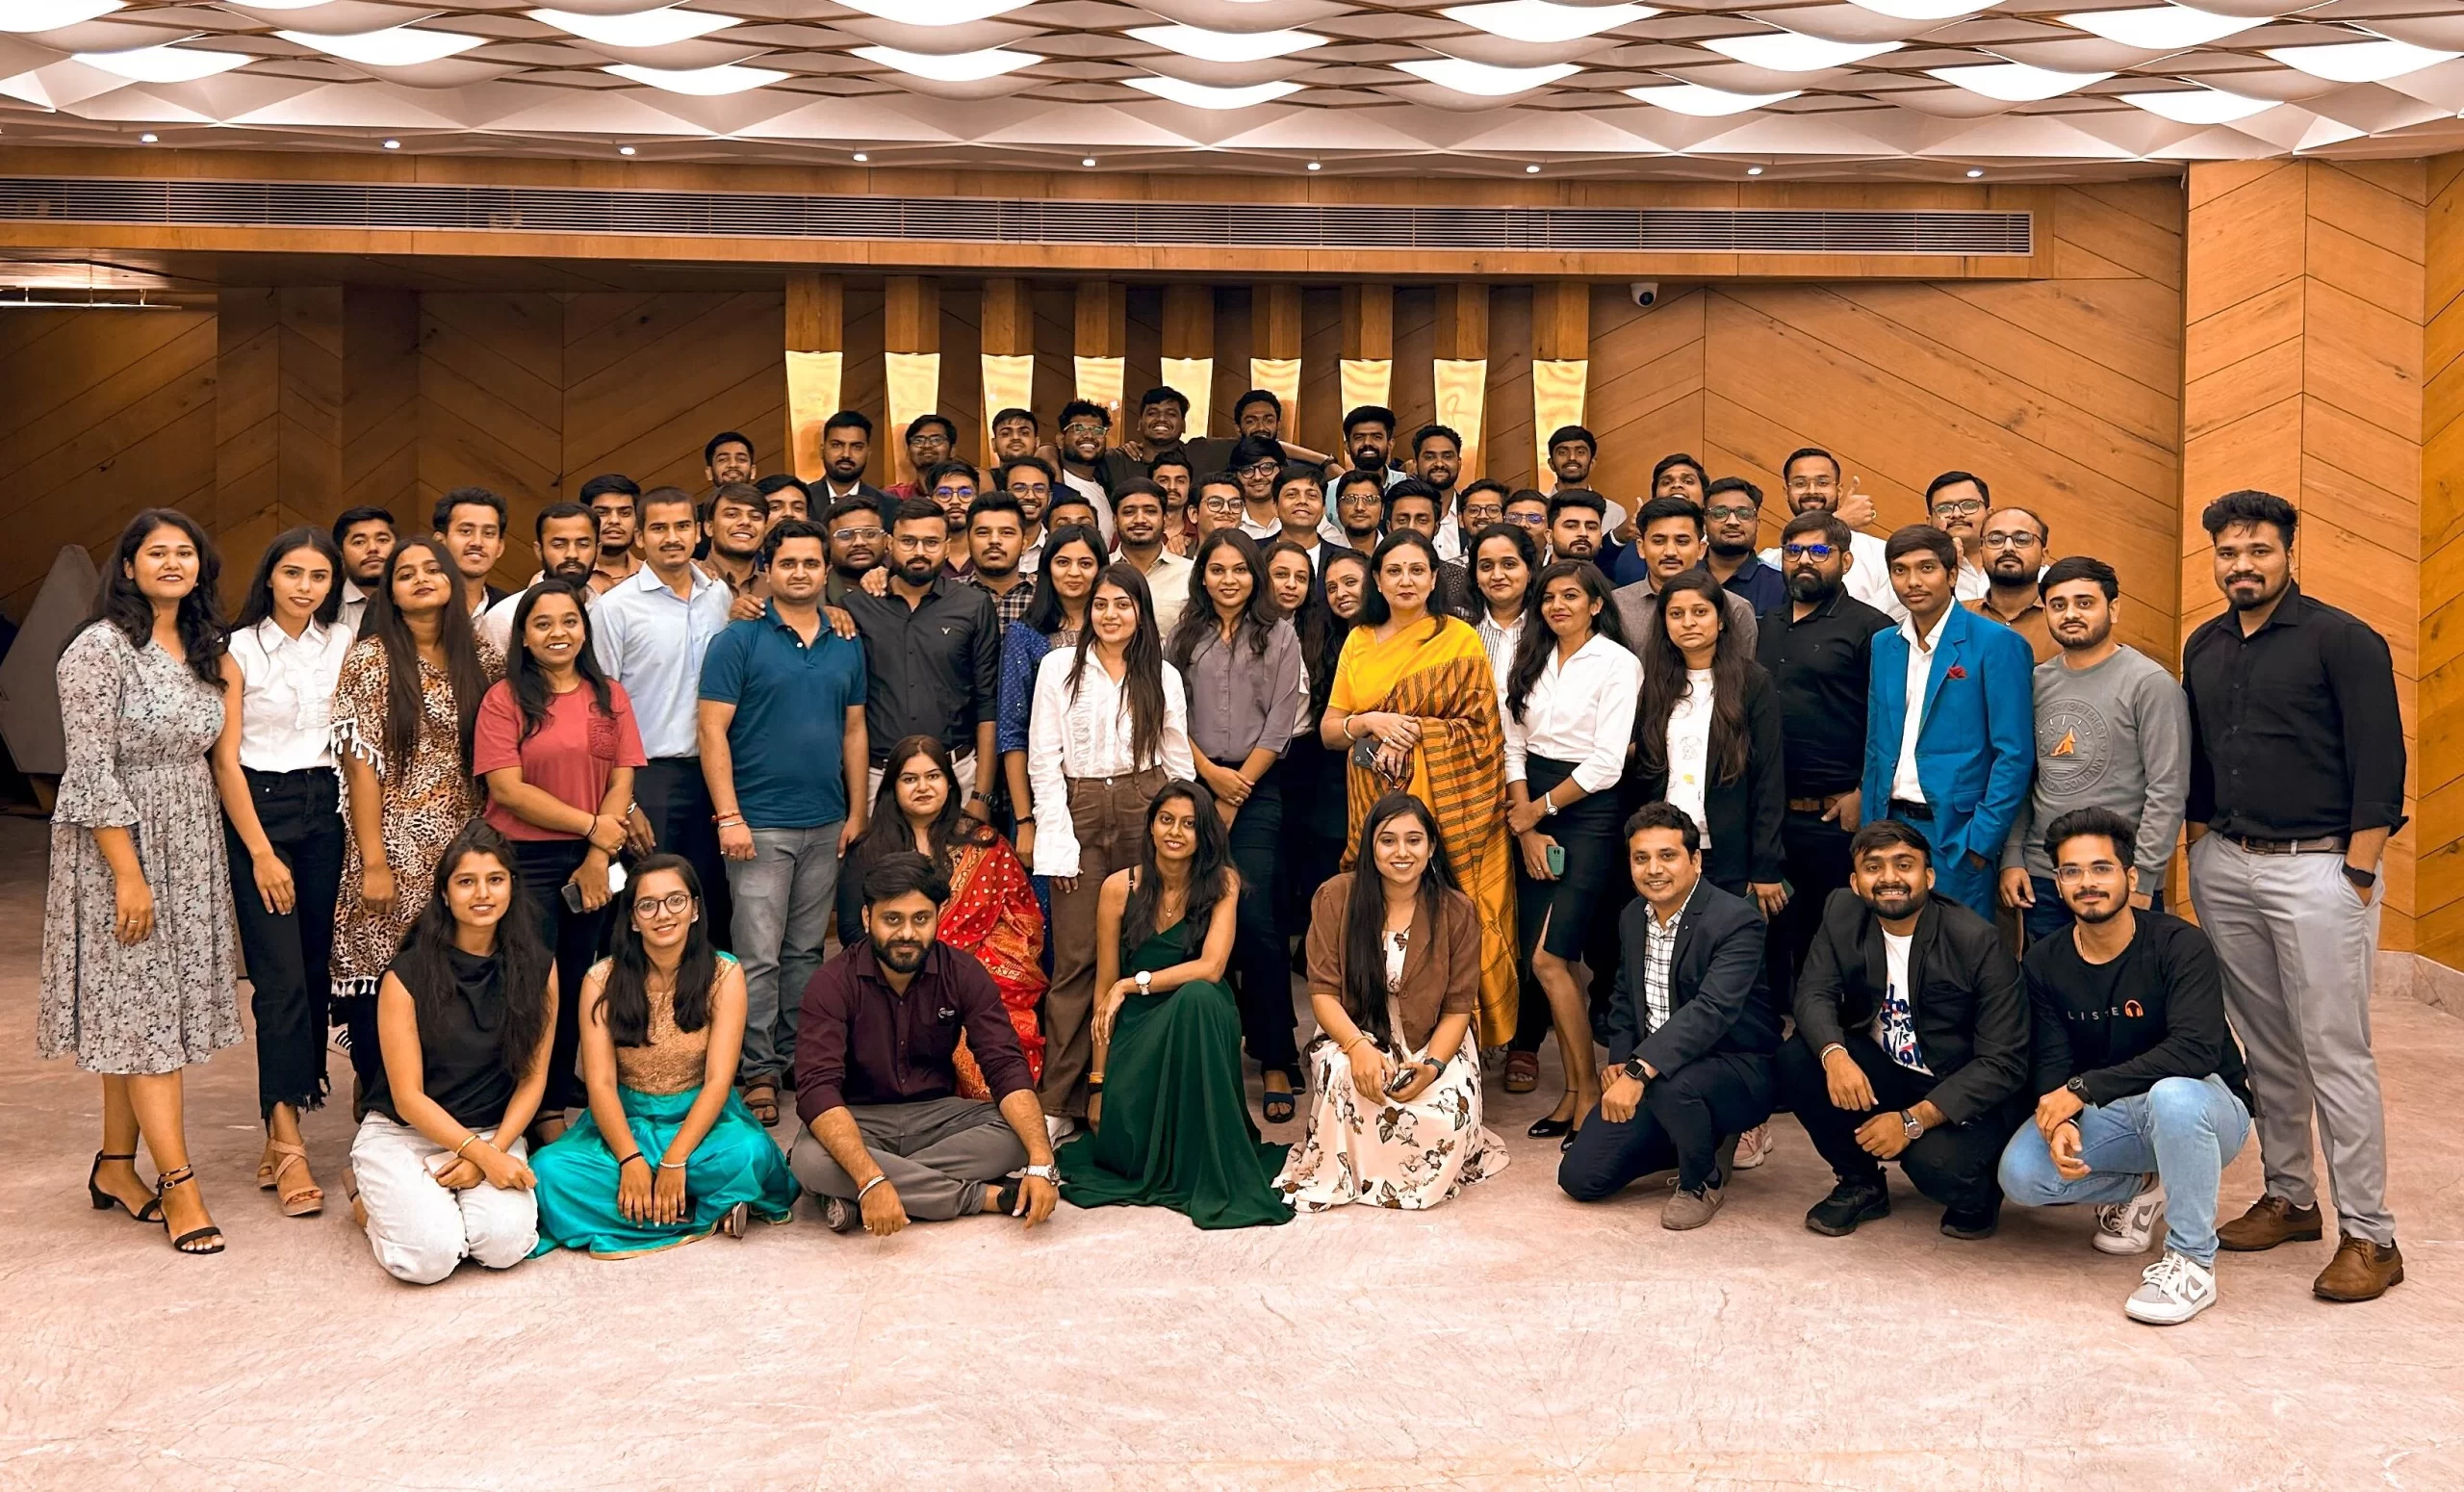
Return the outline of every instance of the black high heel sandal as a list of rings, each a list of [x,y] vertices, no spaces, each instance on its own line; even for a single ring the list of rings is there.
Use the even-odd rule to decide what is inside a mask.
[[[97,1182],[101,1164],[113,1161],[135,1162],[136,1153],[113,1154],[96,1151],[87,1184],[90,1203],[94,1210],[107,1211],[116,1207],[126,1212],[135,1221],[147,1223],[160,1222],[159,1201],[150,1199],[141,1207],[132,1207],[123,1199],[100,1188]]]
[[[1556,1139],[1570,1136],[1573,1129],[1573,1119],[1544,1117],[1530,1124],[1527,1131],[1527,1137],[1535,1139]]]
[[[170,1239],[171,1245],[180,1253],[195,1256],[218,1254],[225,1250],[226,1243],[219,1226],[210,1222],[206,1225]],[[193,1183],[195,1179],[192,1166],[182,1166],[159,1177],[155,1189],[155,1199],[151,1206],[158,1214],[156,1220],[168,1229],[167,1214],[161,1211],[163,1195],[171,1188]],[[214,1240],[210,1247],[191,1247],[207,1238]]]

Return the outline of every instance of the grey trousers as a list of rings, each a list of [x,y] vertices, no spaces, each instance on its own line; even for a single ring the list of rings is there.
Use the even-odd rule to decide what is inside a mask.
[[[792,1069],[796,1030],[806,986],[820,963],[841,865],[836,842],[843,824],[834,822],[809,829],[752,829],[755,852],[751,861],[725,861],[732,907],[732,945],[744,972],[747,993],[747,1023],[738,1068],[739,1083],[785,1084]]]
[[[863,1141],[913,1221],[944,1221],[981,1211],[985,1186],[1029,1164],[1023,1145],[993,1103],[956,1097],[903,1104],[849,1106]],[[788,1153],[790,1170],[808,1192],[854,1200],[860,1190],[806,1125]]]
[[[2212,832],[2192,846],[2189,864],[2191,899],[2222,965],[2225,1008],[2246,1057],[2268,1194],[2306,1207],[2318,1200],[2312,1167],[2312,1119],[2315,1114],[2341,1232],[2384,1245],[2395,1243],[2395,1222],[2385,1206],[2385,1136],[2380,1086],[2371,1044],[2370,999],[2384,885],[2367,907],[2341,872],[2342,858],[2336,854],[2256,855]]]

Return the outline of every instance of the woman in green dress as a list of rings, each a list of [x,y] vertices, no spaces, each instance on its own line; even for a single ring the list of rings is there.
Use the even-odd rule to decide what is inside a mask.
[[[1092,1130],[1058,1150],[1065,1198],[1081,1207],[1119,1204],[1170,1206],[1208,1229],[1281,1224],[1293,1215],[1271,1187],[1287,1147],[1262,1143],[1248,1112],[1242,1061],[1242,1028],[1237,998],[1222,979],[1235,939],[1239,881],[1211,794],[1197,783],[1175,779],[1149,805],[1139,865],[1111,873],[1101,887],[1097,913],[1097,970],[1090,1112]]]

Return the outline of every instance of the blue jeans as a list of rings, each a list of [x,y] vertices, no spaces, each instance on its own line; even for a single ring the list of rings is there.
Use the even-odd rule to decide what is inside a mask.
[[[747,1022],[738,1070],[740,1084],[784,1084],[792,1079],[796,1032],[806,987],[819,965],[840,868],[837,842],[841,822],[802,829],[751,829],[756,853],[750,861],[724,861],[732,898],[732,942],[744,974],[747,992]]]
[[[2089,1176],[2067,1180],[2055,1169],[2046,1141],[2031,1119],[2010,1139],[1999,1163],[1999,1182],[2010,1200],[2028,1206],[2125,1203],[2138,1195],[2147,1172],[2155,1171],[2166,1188],[2167,1248],[2211,1267],[2218,1248],[2215,1221],[2221,1169],[2246,1143],[2250,1115],[2219,1076],[2162,1078],[2146,1093],[2085,1109],[2076,1117],[2082,1140],[2080,1158],[2092,1169]]]
[[[2071,927],[2075,919],[2062,899],[2057,886],[2050,878],[2030,874],[2035,905],[2021,910],[2025,941],[2029,945]],[[2143,878],[2143,887],[2151,892],[2151,911],[2165,911],[2165,891],[2160,872],[2152,885]]]

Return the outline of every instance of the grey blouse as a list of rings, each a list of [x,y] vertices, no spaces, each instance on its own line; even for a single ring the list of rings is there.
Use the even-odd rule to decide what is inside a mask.
[[[1198,643],[1183,672],[1188,696],[1189,734],[1194,752],[1216,761],[1239,763],[1254,749],[1282,755],[1307,707],[1307,694],[1299,644],[1289,621],[1279,620],[1271,627],[1264,655],[1253,654],[1246,639],[1238,637],[1227,647],[1217,630],[1210,629]]]

